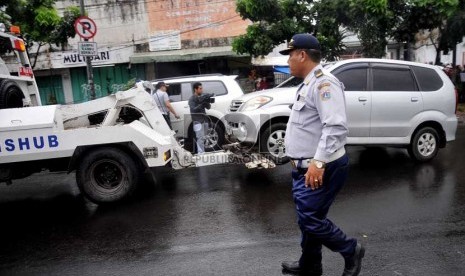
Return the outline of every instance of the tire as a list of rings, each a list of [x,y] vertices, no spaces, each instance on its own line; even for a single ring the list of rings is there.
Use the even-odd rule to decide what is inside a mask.
[[[209,125],[209,129],[207,130],[207,134],[205,137],[205,150],[206,152],[210,151],[214,151],[221,150],[223,145],[224,145],[225,139],[225,133],[224,129],[218,121],[212,121],[213,125]]]
[[[18,108],[23,107],[23,103],[24,95],[22,91],[18,85],[13,81],[5,79],[1,80],[0,81],[0,109],[13,108]]]
[[[286,155],[284,141],[287,124],[285,123],[274,123],[268,128],[263,131],[260,136],[260,152],[266,155],[277,164],[284,164],[289,162],[289,158]]]
[[[141,180],[142,172],[137,162],[121,149],[105,147],[92,150],[83,157],[77,170],[76,175],[77,183],[81,191],[88,199],[97,204],[117,202],[126,199],[131,196],[138,186]]]
[[[439,137],[438,133],[434,128],[430,127],[425,127],[418,130],[414,135],[411,143],[408,148],[408,152],[411,158],[418,162],[427,162],[433,159],[437,155],[439,148]]]

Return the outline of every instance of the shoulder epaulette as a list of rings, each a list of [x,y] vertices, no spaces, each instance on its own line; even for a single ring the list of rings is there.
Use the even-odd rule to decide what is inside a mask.
[[[321,69],[319,69],[315,71],[314,74],[316,78],[318,78],[324,75],[324,74]]]

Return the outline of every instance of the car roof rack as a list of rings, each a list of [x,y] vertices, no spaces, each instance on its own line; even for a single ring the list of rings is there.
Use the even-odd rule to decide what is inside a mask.
[[[220,76],[224,76],[223,74],[219,73],[213,73],[211,74],[207,74],[189,75],[183,76],[169,77],[156,79],[152,80],[152,82],[161,81],[177,79],[190,78],[199,77],[203,77]]]

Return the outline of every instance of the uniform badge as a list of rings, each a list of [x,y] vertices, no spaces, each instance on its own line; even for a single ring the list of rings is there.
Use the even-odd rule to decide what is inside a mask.
[[[299,91],[297,95],[297,101],[300,102],[305,102],[306,95],[306,91],[304,91],[303,89]]]
[[[330,99],[331,97],[330,86],[332,85],[328,82],[324,82],[324,83],[319,84],[317,88],[319,90],[321,98],[322,101],[326,101]]]
[[[322,101],[326,101],[330,99],[331,97],[331,92],[329,91],[325,91],[321,93],[321,97]]]
[[[328,87],[332,84],[328,83],[322,83],[318,86],[318,90],[320,90],[325,87]]]
[[[314,74],[316,77],[317,78],[318,78],[324,75],[324,74],[321,69],[319,69],[315,71]]]
[[[288,45],[288,48],[294,48],[294,39],[291,39],[291,40]]]

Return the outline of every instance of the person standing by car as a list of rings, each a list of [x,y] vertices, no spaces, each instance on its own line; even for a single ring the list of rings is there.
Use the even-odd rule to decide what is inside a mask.
[[[206,109],[211,109],[210,99],[214,94],[203,94],[203,88],[201,82],[197,82],[193,84],[194,94],[190,98],[188,102],[193,123],[193,129],[196,135],[197,153],[205,153],[205,136],[208,129],[208,125],[209,119],[206,113]]]
[[[320,64],[321,56],[320,44],[316,38],[309,34],[298,34],[293,36],[286,50],[279,52],[284,55],[289,55],[288,64],[292,75],[305,79],[297,91],[286,131],[285,140],[286,152],[290,159],[293,167],[292,174],[293,186],[292,190],[298,216],[298,222],[302,235],[301,247],[302,253],[298,262],[282,262],[283,270],[296,274],[311,275],[322,275],[322,245],[342,255],[345,261],[343,276],[358,275],[361,269],[361,261],[364,256],[365,249],[356,239],[348,238],[345,233],[327,218],[328,211],[336,196],[343,186],[348,172],[348,159],[344,148],[348,131],[343,85],[333,76],[325,72]]]
[[[177,114],[173,108],[171,104],[167,93],[167,89],[168,85],[167,85],[163,82],[159,82],[155,85],[156,90],[152,95],[160,111],[165,119],[165,120],[171,129],[172,129],[171,121],[169,116],[169,112],[173,113],[176,119],[180,119],[180,118]]]

